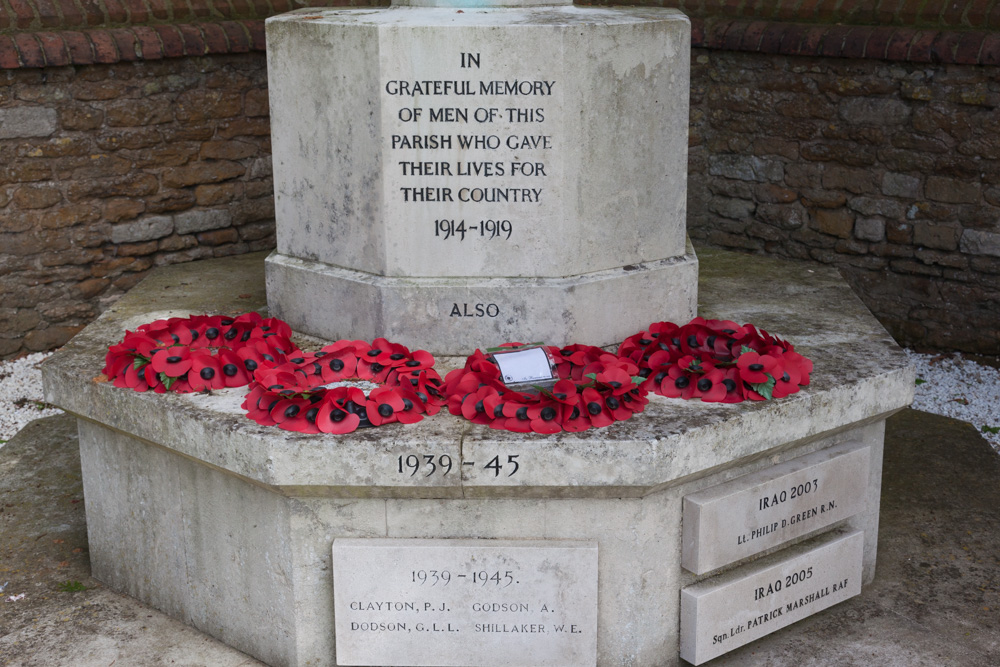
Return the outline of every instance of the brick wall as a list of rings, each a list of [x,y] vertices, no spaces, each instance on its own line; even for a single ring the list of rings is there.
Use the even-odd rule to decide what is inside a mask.
[[[666,0],[691,15],[693,47],[689,227],[692,237],[718,246],[836,265],[898,341],[919,347],[1000,354],[1000,74],[1000,1],[929,2],[924,0],[734,2],[730,0]],[[274,0],[0,0],[0,358],[60,345],[156,265],[270,248],[274,240],[262,17],[307,3]],[[331,0],[312,4],[369,4],[363,0]]]
[[[265,63],[261,53],[75,67],[0,70],[0,356],[59,346],[155,266],[269,248],[275,244]]]
[[[1000,354],[1000,112],[1000,70],[992,66],[941,66],[874,60],[790,57],[741,52],[695,49],[692,55],[692,99],[688,229],[693,237],[717,246],[821,262],[836,266],[899,342],[918,347]]]

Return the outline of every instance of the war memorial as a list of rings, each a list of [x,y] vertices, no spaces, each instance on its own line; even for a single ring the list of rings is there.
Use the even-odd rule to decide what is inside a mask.
[[[690,23],[675,10],[585,8],[547,2],[505,2],[501,8],[431,0],[378,9],[304,9],[268,19],[267,34],[277,236],[276,251],[160,269],[128,293],[45,364],[46,399],[77,416],[93,576],[271,665],[588,666],[700,664],[856,595],[875,573],[885,419],[911,402],[914,376],[898,346],[835,272],[709,249],[696,254],[685,235]],[[474,353],[514,342],[545,345],[554,367],[593,372],[583,377],[561,376],[534,392],[552,401],[535,405],[466,378],[492,372]],[[373,385],[400,378],[404,389],[364,412],[365,396],[333,400],[335,390],[260,367],[256,388],[212,384],[222,374],[234,378],[276,351],[319,378],[348,364]],[[724,341],[759,332],[772,348],[783,348],[797,379],[752,380],[765,364],[753,361],[740,382],[736,358],[755,351],[727,348]],[[115,366],[108,353],[126,334],[154,323],[175,340],[147,355],[166,380],[157,392],[143,360]],[[660,346],[669,355],[704,348],[729,361],[688,375],[637,371]],[[236,340],[256,347],[231,365],[222,354],[195,373],[188,354],[207,339]],[[698,316],[697,332],[671,341],[665,321],[683,325]],[[294,330],[286,350],[281,325],[246,312],[278,318]]]

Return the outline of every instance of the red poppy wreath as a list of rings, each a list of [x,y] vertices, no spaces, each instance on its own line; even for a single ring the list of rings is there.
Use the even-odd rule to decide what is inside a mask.
[[[467,359],[464,367],[448,373],[445,379],[444,389],[450,413],[494,429],[548,434],[562,431],[577,432],[594,427],[602,427],[630,418],[634,412],[641,412],[648,402],[637,365],[593,346],[571,345],[564,348],[546,347],[555,363],[559,379],[551,389],[538,389],[538,393],[513,391],[502,382],[500,370],[491,357],[478,350]],[[524,345],[518,343],[509,343],[500,347],[515,349]]]
[[[763,400],[788,396],[809,383],[813,364],[809,359],[795,352],[791,344],[749,324],[739,325],[732,321],[710,320],[698,317],[682,327],[668,321],[651,324],[648,329],[626,339],[619,348],[618,356],[639,365],[644,388],[663,396],[688,399],[697,398],[706,402],[736,403],[745,400]]]
[[[290,341],[291,329],[285,322],[274,318],[264,319],[257,313],[247,313],[237,317],[193,315],[188,318],[172,318],[141,325],[133,332],[127,331],[122,342],[109,348],[103,373],[118,387],[127,387],[141,392],[149,390],[159,393],[170,391],[182,393],[243,386],[249,383],[255,370],[262,366],[281,362],[289,355],[299,351]]]
[[[380,338],[372,342],[340,340],[312,353],[305,353],[269,368],[258,369],[242,406],[250,419],[262,425],[276,425],[282,429],[307,433],[348,433],[358,429],[397,422],[412,423],[420,421],[424,414],[435,415],[445,401],[440,389],[442,380],[433,368],[435,361],[431,354],[423,350],[411,351],[407,348]],[[361,380],[379,384],[368,396],[357,386],[340,386],[329,388],[324,385],[348,380]]]

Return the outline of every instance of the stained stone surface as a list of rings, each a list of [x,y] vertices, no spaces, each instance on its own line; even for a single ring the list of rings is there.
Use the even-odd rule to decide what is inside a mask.
[[[794,396],[772,402],[725,405],[652,398],[644,413],[604,429],[544,436],[494,431],[443,413],[414,425],[393,425],[343,436],[303,435],[257,425],[242,415],[240,389],[192,395],[142,394],[113,387],[99,377],[107,346],[120,340],[126,329],[171,314],[232,313],[265,308],[261,254],[161,268],[127,295],[43,365],[47,399],[81,418],[87,510],[94,570],[115,589],[128,591],[254,656],[281,665],[335,665],[331,546],[336,538],[591,540],[599,545],[597,665],[664,665],[678,660],[680,589],[700,579],[680,567],[682,497],[803,455],[851,441],[872,448],[864,511],[830,527],[864,531],[863,578],[874,576],[884,419],[911,401],[914,375],[897,347],[833,270],[702,249],[701,315],[749,321],[790,340],[815,363],[812,383]],[[451,471],[399,472],[399,457],[412,454],[451,458]],[[442,372],[464,360],[440,359]]]
[[[1000,534],[991,528],[1000,522],[1000,459],[973,425],[907,408],[887,419],[878,570],[874,581],[860,595],[715,659],[711,665],[756,667],[762,665],[926,667],[993,667],[1000,662],[999,568]],[[5,500],[0,520],[5,541],[0,545],[0,571],[6,572],[4,596],[32,590],[45,591],[13,603],[0,601],[0,651],[11,667],[146,665],[206,664],[224,666],[261,664],[128,596],[117,594],[87,575],[90,568],[82,503],[70,503],[52,488],[80,493],[80,472],[74,418],[67,416],[42,419],[24,430],[0,452],[0,493]],[[54,587],[68,579],[81,581],[88,590],[62,593]],[[48,532],[51,525],[70,526],[57,543]],[[52,482],[38,485],[41,470]],[[316,588],[326,585],[319,571]],[[69,568],[60,565],[69,556]]]
[[[682,566],[698,575],[705,573],[839,521],[863,510],[867,501],[864,490],[868,487],[871,452],[868,446],[857,443],[845,443],[731,481],[685,497],[684,501]]]
[[[338,663],[345,665],[448,666],[479,665],[491,667],[533,666],[538,667],[589,667],[596,662],[598,574],[597,542],[546,540],[513,540],[335,539],[333,545],[334,589]]]
[[[669,9],[562,7],[395,7],[363,10],[305,9],[270,18],[267,27],[277,246],[267,265],[269,307],[297,330],[331,339],[405,335],[433,353],[466,355],[479,345],[501,344],[516,334],[560,346],[582,338],[599,345],[613,344],[641,326],[644,309],[659,319],[688,319],[694,315],[698,262],[685,240],[690,25],[682,13]]]
[[[864,538],[860,530],[847,533],[838,533],[791,548],[762,561],[698,583],[681,591],[681,657],[696,665],[700,664],[859,594],[862,583],[862,557]]]

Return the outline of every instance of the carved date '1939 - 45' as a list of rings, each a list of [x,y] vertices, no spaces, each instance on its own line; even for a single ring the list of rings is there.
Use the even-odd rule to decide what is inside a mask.
[[[454,464],[451,456],[446,454],[439,455],[427,454],[411,454],[397,456],[397,473],[404,474],[409,470],[409,476],[414,476],[419,470],[427,470],[422,476],[427,477],[437,474],[444,476],[451,472]],[[483,470],[492,470],[495,477],[499,477],[502,470],[506,467],[509,471],[506,476],[510,477],[517,473],[520,467],[518,462],[519,454],[507,455],[506,463],[501,462],[501,455],[495,456],[482,466]],[[476,463],[467,460],[461,465],[474,468]]]

